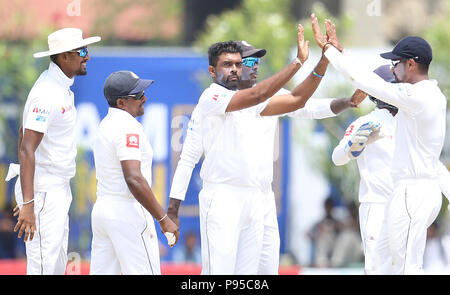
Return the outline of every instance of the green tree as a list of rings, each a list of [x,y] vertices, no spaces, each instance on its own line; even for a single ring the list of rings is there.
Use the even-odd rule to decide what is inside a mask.
[[[2,107],[0,107],[0,123],[2,127],[0,130],[1,137],[4,144],[4,158],[11,160],[17,159],[17,131],[21,124],[22,112],[26,99],[31,88],[44,66],[42,62],[33,58],[32,53],[44,50],[47,46],[43,38],[38,38],[28,41],[13,42],[6,40],[0,41],[0,58],[2,61],[0,64],[0,103]]]
[[[424,30],[423,37],[431,44],[433,51],[433,61],[430,68],[431,76],[436,78],[439,82],[440,85],[448,100],[450,96],[450,80],[449,76],[450,72],[450,57],[447,50],[450,48],[450,0],[446,0],[444,3],[444,7],[441,14],[436,16],[431,23],[431,25]]]
[[[435,17],[430,26],[426,28],[423,34],[425,39],[429,42],[433,50],[433,61],[430,67],[430,76],[438,81],[440,86],[447,98],[448,103],[450,100],[450,57],[448,53],[450,46],[450,0],[445,0],[443,9],[441,14]],[[447,136],[441,156],[441,161],[449,167],[450,167],[450,138]],[[446,210],[448,203],[447,199],[443,198],[443,205],[441,209],[440,216],[447,215],[448,217],[448,211]],[[447,131],[450,127],[450,123],[447,119]],[[450,118],[448,114],[446,118]],[[447,110],[449,108],[447,104]]]

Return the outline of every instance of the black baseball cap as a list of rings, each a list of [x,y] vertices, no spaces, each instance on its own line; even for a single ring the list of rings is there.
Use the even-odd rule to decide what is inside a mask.
[[[400,40],[395,46],[392,51],[380,54],[380,56],[386,59],[395,60],[406,58],[413,58],[416,62],[427,65],[431,64],[432,58],[432,49],[430,45],[427,41],[420,37],[416,36],[409,36]]]
[[[109,101],[114,102],[121,97],[125,97],[129,95],[137,94],[142,92],[152,84],[155,80],[141,79],[134,72],[122,70],[123,71],[116,71],[109,75],[105,81],[103,90],[105,98]]]
[[[386,64],[388,65],[383,65],[378,67],[374,70],[374,74],[375,73],[387,82],[396,83],[395,77],[392,72],[391,69],[390,65]],[[369,94],[369,99],[376,104],[379,109],[383,109],[383,108],[387,109],[398,110],[398,108],[392,105],[378,99],[370,95]]]
[[[245,58],[250,56],[259,57],[257,58],[263,57],[266,53],[266,49],[257,49],[247,42],[248,41],[243,40],[241,41],[236,41],[236,42],[242,50],[242,57]]]
[[[378,67],[374,70],[374,74],[375,73],[386,81],[389,82],[395,82],[395,77],[392,71],[391,70],[390,65],[386,64]]]

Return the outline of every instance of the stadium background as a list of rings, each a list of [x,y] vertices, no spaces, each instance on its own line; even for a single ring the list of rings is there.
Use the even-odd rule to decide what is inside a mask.
[[[190,113],[203,89],[210,83],[207,71],[206,49],[213,41],[245,39],[256,47],[268,48],[260,70],[260,79],[269,76],[284,65],[294,54],[292,46],[295,41],[295,23],[299,20],[306,28],[306,36],[311,42],[311,56],[287,88],[303,80],[320,56],[311,35],[308,17],[313,10],[321,19],[329,17],[336,21],[343,44],[374,68],[384,62],[377,54],[392,46],[401,37],[412,34],[423,35],[433,45],[435,61],[432,65],[432,78],[437,78],[449,98],[449,78],[450,63],[446,53],[449,44],[450,4],[449,0],[421,1],[360,0],[319,1],[285,0],[280,1],[246,0],[221,1],[177,0],[104,1],[100,0],[34,1],[17,0],[13,1],[0,1],[0,55],[2,59],[0,67],[0,176],[4,179],[9,163],[17,161],[17,132],[27,94],[38,75],[48,66],[48,59],[33,60],[31,53],[46,49],[47,34],[59,28],[72,26],[82,28],[85,36],[100,35],[103,41],[89,48],[91,59],[88,63],[88,76],[77,77],[73,87],[79,117],[77,125],[78,139],[77,174],[72,181],[73,201],[70,211],[69,251],[73,260],[68,264],[76,269],[72,273],[87,273],[91,239],[90,212],[95,199],[96,182],[90,145],[97,126],[107,111],[107,104],[102,94],[103,82],[111,72],[123,69],[134,70],[140,77],[155,79],[155,83],[151,86],[144,116],[140,118],[154,149],[153,180],[152,188],[161,204],[166,207],[173,173],[177,163]],[[361,273],[362,261],[349,263],[339,268],[317,269],[313,264],[314,248],[308,236],[311,227],[323,217],[323,201],[330,196],[336,203],[335,215],[343,220],[348,214],[348,204],[357,201],[358,177],[356,166],[333,167],[330,158],[331,152],[349,121],[374,107],[365,101],[360,110],[348,111],[336,118],[318,121],[281,119],[277,141],[274,186],[280,230],[282,259],[280,273],[290,274],[301,273]],[[14,206],[13,184],[0,181],[0,188],[0,259],[0,274],[24,273],[24,244],[9,231],[11,223],[6,222],[10,208]],[[201,187],[198,164],[193,173],[186,200],[180,210],[182,239],[177,246],[183,245],[185,234],[192,231],[199,237],[197,194]],[[346,97],[353,92],[352,86],[336,73],[330,65],[326,76],[313,97]],[[199,265],[175,262],[173,249],[167,248],[160,233],[163,273],[199,273]],[[441,238],[448,236],[448,212],[443,210],[439,218]],[[447,137],[441,160],[450,165],[450,141]],[[8,253],[8,243],[14,243],[14,253]]]

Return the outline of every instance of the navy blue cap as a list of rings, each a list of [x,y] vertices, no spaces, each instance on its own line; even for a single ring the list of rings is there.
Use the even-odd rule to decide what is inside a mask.
[[[391,69],[390,65],[387,64],[385,65],[380,66],[374,70],[374,74],[375,73],[386,81],[389,82],[393,82],[395,81],[395,77]]]
[[[416,62],[427,65],[431,64],[432,58],[432,51],[431,47],[427,41],[420,37],[416,36],[409,36],[400,40],[395,46],[392,51],[380,54],[380,56],[386,59],[395,60],[406,58],[413,58]]]
[[[255,57],[259,57],[257,58],[263,57],[266,53],[266,49],[257,49],[250,44],[244,40],[240,41],[236,41],[236,42],[242,50],[242,57],[244,58],[252,56]]]
[[[105,81],[103,90],[105,98],[109,101],[116,101],[116,99],[121,97],[125,97],[129,95],[137,94],[142,92],[152,84],[155,80],[141,79],[133,72],[129,71],[116,71],[109,75]]]
[[[375,69],[374,72],[375,73],[387,82],[396,83],[395,77],[392,72],[391,69],[390,65],[382,65]],[[389,109],[398,110],[398,108],[392,105],[378,99],[370,95],[369,94],[369,99],[376,104],[379,109],[384,109],[382,108]]]

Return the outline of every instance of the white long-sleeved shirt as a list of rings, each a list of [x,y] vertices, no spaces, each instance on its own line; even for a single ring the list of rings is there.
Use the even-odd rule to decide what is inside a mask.
[[[395,129],[395,118],[385,109],[376,109],[368,114],[360,117],[350,124],[347,128],[343,137],[332,153],[332,160],[334,164],[339,166],[347,164],[351,159],[345,150],[346,145],[353,135],[359,128],[362,125],[370,121],[381,125],[380,133],[382,133],[383,137],[370,144],[368,144],[356,160],[360,176],[359,195],[359,202],[377,202],[384,203],[388,201],[393,191],[393,185],[390,175],[395,142],[393,137]]]
[[[262,116],[258,115],[263,111],[269,100],[251,108],[227,114],[225,121],[229,120],[223,127],[229,129],[224,132],[225,136],[222,140],[229,140],[235,145],[241,147],[245,145],[246,149],[252,151],[258,150],[259,158],[246,156],[239,154],[233,156],[227,155],[214,159],[214,165],[218,166],[210,169],[216,169],[231,161],[236,161],[235,165],[239,166],[250,165],[248,169],[240,173],[231,169],[222,170],[223,174],[214,176],[216,181],[236,185],[249,185],[256,186],[265,191],[271,190],[271,184],[273,179],[274,143],[279,116]],[[173,179],[170,194],[171,198],[184,200],[193,169],[205,151],[204,147],[211,144],[204,136],[211,131],[210,124],[202,124],[202,118],[199,105],[192,113],[182,151]],[[330,107],[332,99],[312,99],[307,102],[304,108],[295,111],[284,115],[301,118],[320,119],[335,116]],[[288,94],[290,92],[282,88],[276,95]],[[207,181],[211,181],[212,177],[203,174],[202,178]],[[238,137],[234,137],[233,132],[239,129]],[[238,148],[235,153],[240,153]]]
[[[372,71],[363,69],[349,54],[340,52],[332,46],[325,51],[325,55],[333,66],[346,77],[350,79],[356,87],[381,100],[398,107],[399,111],[396,117],[397,122],[395,138],[396,142],[393,158],[392,175],[394,183],[400,179],[436,178],[439,162],[439,158],[444,142],[446,127],[446,99],[439,88],[436,80],[424,80],[414,84],[404,83],[388,83]]]
[[[358,129],[361,125],[370,121],[380,124],[381,128],[381,138],[367,145],[363,152],[356,159],[360,175],[359,198],[359,202],[385,202],[389,200],[393,194],[394,187],[392,182],[390,170],[391,170],[395,141],[395,129],[396,117],[392,116],[387,109],[376,109],[368,114],[360,117],[350,124],[340,142],[333,151],[332,156],[333,163],[339,166],[347,164],[351,159],[345,150],[345,147],[352,136]],[[438,181],[442,192],[446,198],[450,200],[450,173],[443,163],[439,161],[438,166]]]

